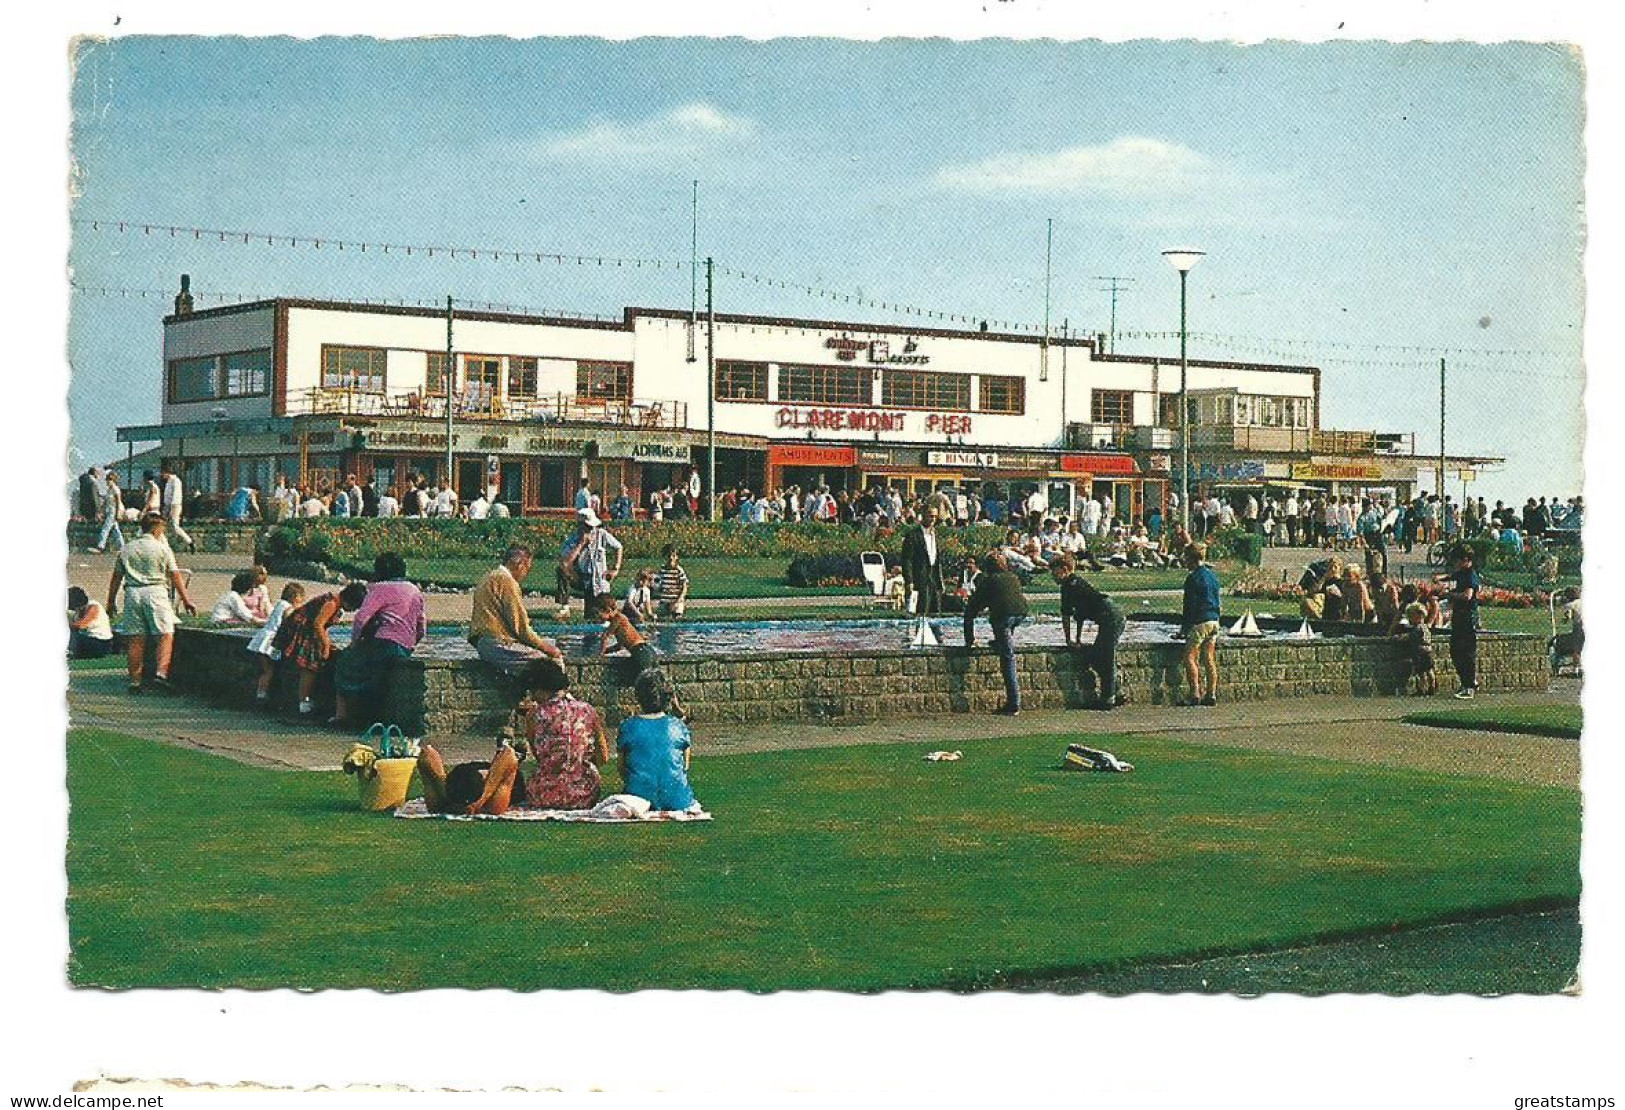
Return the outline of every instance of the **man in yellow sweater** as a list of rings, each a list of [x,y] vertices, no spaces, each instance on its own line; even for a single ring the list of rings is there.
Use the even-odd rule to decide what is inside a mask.
[[[563,662],[559,648],[533,631],[523,603],[521,584],[532,569],[533,555],[527,548],[515,545],[506,550],[503,563],[485,576],[473,590],[469,639],[481,659],[507,674],[519,674],[531,662],[544,656]]]

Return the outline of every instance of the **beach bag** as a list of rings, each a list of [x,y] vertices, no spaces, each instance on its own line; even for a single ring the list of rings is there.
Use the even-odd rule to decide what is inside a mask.
[[[374,723],[362,736],[361,741],[354,745],[343,761],[342,767],[345,772],[357,776],[359,808],[368,812],[392,811],[406,802],[417,763],[416,757],[406,754],[412,746],[397,726]],[[368,742],[377,739],[377,750]]]
[[[1122,760],[1106,750],[1092,748],[1081,744],[1068,744],[1063,757],[1063,769],[1070,770],[1115,773],[1125,773],[1134,771],[1134,765]]]

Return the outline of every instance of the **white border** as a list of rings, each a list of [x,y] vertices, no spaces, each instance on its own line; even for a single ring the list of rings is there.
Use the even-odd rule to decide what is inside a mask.
[[[398,1081],[476,1089],[502,1083],[569,1089],[980,1092],[1004,1102],[1037,1089],[1119,1105],[1352,1105],[1361,1104],[1510,1106],[1517,1095],[1609,1095],[1622,1099],[1612,1028],[1619,1014],[1617,802],[1619,765],[1607,704],[1592,696],[1587,753],[1585,994],[1579,999],[1064,999],[1018,996],[572,996],[442,993],[390,998],[366,994],[71,992],[63,984],[64,808],[60,792],[62,708],[60,669],[31,630],[57,627],[63,546],[55,531],[57,477],[29,461],[61,459],[67,435],[62,377],[38,370],[63,365],[68,36],[74,33],[274,33],[741,34],[752,38],[800,34],[1229,39],[1417,38],[1580,42],[1587,52],[1591,302],[1614,311],[1618,282],[1601,268],[1617,243],[1619,46],[1593,5],[1571,0],[1532,5],[1475,2],[1325,4],[1268,2],[1222,11],[1196,4],[1090,5],[1083,15],[1032,0],[976,3],[716,3],[543,6],[262,4],[240,14],[194,2],[121,7],[76,2],[58,13],[32,8],[7,42],[8,114],[25,128],[6,175],[13,226],[29,229],[9,266],[7,305],[25,345],[12,353],[8,392],[29,419],[12,418],[13,505],[47,524],[19,516],[7,559],[14,617],[5,644],[11,776],[5,819],[9,1035],[0,1045],[0,1096],[65,1093],[76,1079],[124,1075],[295,1085]],[[1616,371],[1593,344],[1587,409],[1599,423],[1588,449],[1593,641],[1587,668],[1606,683],[1613,659],[1614,602],[1603,594],[1618,503],[1606,450]],[[367,1050],[388,1029],[408,1047],[379,1053]]]

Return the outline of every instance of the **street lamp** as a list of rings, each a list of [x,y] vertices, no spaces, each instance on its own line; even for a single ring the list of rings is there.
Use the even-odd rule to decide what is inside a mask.
[[[1188,537],[1190,531],[1189,457],[1187,383],[1187,335],[1186,318],[1188,273],[1204,256],[1205,252],[1191,249],[1169,249],[1162,252],[1163,256],[1180,273],[1180,365],[1181,369],[1179,399],[1181,442],[1181,521]]]

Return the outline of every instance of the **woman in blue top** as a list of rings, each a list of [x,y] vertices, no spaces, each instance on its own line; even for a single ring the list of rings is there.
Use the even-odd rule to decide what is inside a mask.
[[[668,678],[658,669],[643,671],[634,684],[634,693],[640,709],[639,715],[621,722],[617,740],[625,792],[648,800],[653,810],[674,811],[697,811],[700,807],[687,780],[692,740],[688,725],[668,713],[673,699],[673,688]]]

